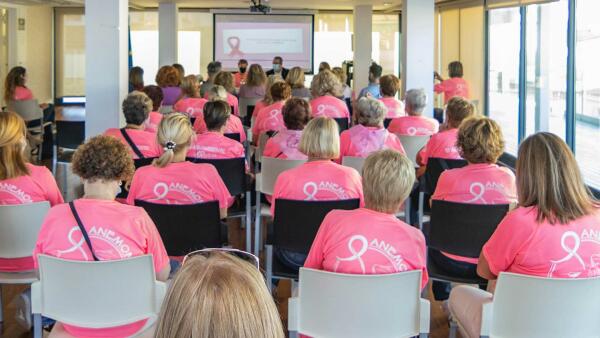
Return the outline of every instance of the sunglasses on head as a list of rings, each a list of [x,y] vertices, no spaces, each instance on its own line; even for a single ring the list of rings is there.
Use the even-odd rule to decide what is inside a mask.
[[[208,258],[212,253],[217,252],[221,252],[226,253],[232,255],[249,263],[253,265],[259,270],[260,265],[258,257],[252,254],[245,251],[240,250],[231,248],[207,248],[198,250],[191,252],[184,256],[182,263],[184,265],[187,259],[193,256],[200,255]]]

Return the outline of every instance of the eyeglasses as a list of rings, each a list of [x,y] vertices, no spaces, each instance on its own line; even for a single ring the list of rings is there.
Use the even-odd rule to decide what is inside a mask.
[[[185,264],[187,259],[193,256],[200,255],[208,258],[212,253],[217,252],[221,252],[229,254],[241,259],[253,265],[258,269],[260,268],[259,258],[252,254],[245,251],[240,250],[231,248],[207,248],[205,249],[197,250],[189,253],[183,257],[182,265]]]

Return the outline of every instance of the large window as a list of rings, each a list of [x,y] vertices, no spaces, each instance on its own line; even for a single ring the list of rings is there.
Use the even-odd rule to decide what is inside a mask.
[[[155,76],[158,70],[158,11],[133,11],[129,12],[131,44],[133,65],[144,68],[144,81],[146,85],[155,83]]]
[[[314,69],[318,70],[319,63],[324,61],[329,63],[332,67],[341,66],[343,62],[353,59],[352,43],[353,21],[353,14],[330,14],[319,14],[315,15],[314,28]]]
[[[85,22],[82,8],[57,8],[55,11],[55,35],[56,61],[56,85],[55,92],[56,97],[71,96],[85,96]]]
[[[372,28],[373,32],[372,37],[372,59],[383,67],[383,74],[394,74],[399,77],[400,49],[399,16],[398,14],[375,14],[373,17]]]
[[[597,59],[600,54],[600,21],[597,16],[600,11],[600,0],[578,0],[576,12],[576,74],[575,145],[576,157],[587,183],[596,188],[600,189],[600,162],[598,149],[600,138],[600,66]]]
[[[187,74],[206,74],[206,66],[212,61],[213,53],[213,14],[208,12],[192,11],[188,11],[180,10],[178,16],[179,26],[178,45],[178,57],[179,61],[184,67]]]

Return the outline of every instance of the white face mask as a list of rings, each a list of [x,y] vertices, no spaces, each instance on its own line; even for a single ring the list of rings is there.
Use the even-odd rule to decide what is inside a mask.
[[[273,69],[275,72],[279,72],[281,69],[281,65],[279,64],[273,64],[272,67],[273,65]]]

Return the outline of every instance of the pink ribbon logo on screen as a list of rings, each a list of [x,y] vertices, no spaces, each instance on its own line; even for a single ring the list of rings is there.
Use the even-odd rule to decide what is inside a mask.
[[[241,41],[239,37],[233,36],[227,39],[228,44],[231,49],[229,56],[243,56],[244,54],[240,49],[240,45]]]

